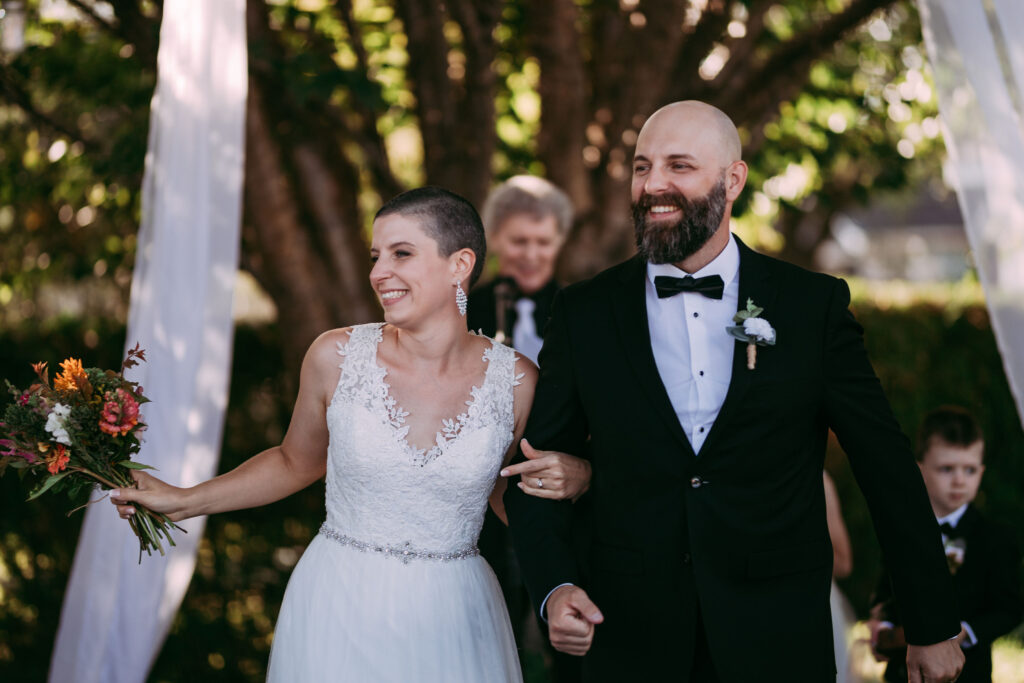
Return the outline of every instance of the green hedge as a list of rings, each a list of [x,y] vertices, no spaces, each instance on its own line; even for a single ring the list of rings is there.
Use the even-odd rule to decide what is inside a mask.
[[[290,570],[324,515],[322,484],[269,507],[211,517],[201,548],[196,573],[150,680],[157,681],[263,681],[272,628]],[[910,433],[926,411],[941,403],[960,403],[977,412],[987,436],[988,466],[978,503],[991,515],[1024,530],[1024,436],[1013,405],[985,311],[975,303],[952,309],[928,303],[905,308],[881,307],[858,300],[854,307],[866,330],[869,351],[899,420]],[[66,517],[72,502],[56,498],[28,503],[15,475],[0,480],[0,680],[45,680],[63,594],[82,514]],[[235,358],[221,469],[230,469],[254,453],[280,440],[288,420],[293,382],[281,376],[275,328],[240,328],[236,332]],[[123,344],[123,327],[69,320],[42,326],[0,331],[0,375],[20,385],[31,381],[30,361],[49,360],[51,368],[68,355],[82,356],[86,365],[116,367]],[[844,458],[834,444],[826,461],[836,480],[854,547],[855,572],[840,584],[861,616],[879,570],[879,557],[868,513]],[[541,681],[544,675],[530,670],[531,677]]]

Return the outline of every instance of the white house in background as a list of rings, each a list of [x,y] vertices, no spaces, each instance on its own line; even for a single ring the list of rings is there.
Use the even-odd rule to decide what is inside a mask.
[[[832,224],[832,238],[820,247],[816,257],[819,267],[825,271],[843,273],[877,280],[900,279],[922,282],[944,282],[959,281],[972,266],[962,218],[955,194],[940,185],[938,188],[924,187],[913,196],[881,199],[866,207],[853,209],[837,215]]]

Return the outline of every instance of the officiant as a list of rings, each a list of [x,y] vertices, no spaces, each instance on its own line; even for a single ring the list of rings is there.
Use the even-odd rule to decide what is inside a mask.
[[[490,252],[497,254],[498,274],[493,280],[477,288],[470,294],[467,318],[470,329],[478,331],[512,347],[536,363],[552,301],[558,288],[554,275],[557,258],[573,220],[573,207],[567,195],[549,181],[533,176],[519,175],[511,178],[495,188],[485,202],[482,213]]]
[[[482,212],[489,252],[497,254],[497,277],[473,290],[469,296],[467,320],[470,329],[492,337],[513,348],[536,363],[553,300],[559,286],[554,278],[557,258],[573,221],[574,209],[568,195],[548,181],[536,176],[517,175],[497,186],[485,201]],[[535,618],[519,570],[505,525],[488,509],[479,543],[480,552],[493,568],[502,587],[518,644],[528,642],[523,633]],[[553,658],[552,672],[556,683],[579,681],[579,664],[575,659],[552,650],[544,634],[539,637],[548,656]]]

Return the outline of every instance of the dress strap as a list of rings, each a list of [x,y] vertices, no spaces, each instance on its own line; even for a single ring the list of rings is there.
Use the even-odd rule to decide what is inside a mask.
[[[488,402],[492,405],[495,416],[500,423],[514,424],[513,399],[514,387],[518,385],[524,373],[516,373],[516,353],[512,348],[492,340],[491,346],[485,351],[484,357],[489,365],[485,384]]]
[[[371,386],[383,373],[375,362],[377,347],[383,338],[382,328],[384,323],[379,322],[353,326],[348,332],[349,338],[346,343],[337,342],[337,353],[345,359],[339,366],[341,370],[338,384],[335,391],[335,398],[339,395],[351,400],[359,400],[369,404],[368,397],[374,393]]]

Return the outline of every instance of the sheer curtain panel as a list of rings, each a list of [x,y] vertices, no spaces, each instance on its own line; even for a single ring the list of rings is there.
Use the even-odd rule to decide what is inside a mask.
[[[245,0],[164,0],[158,57],[158,81],[152,102],[149,139],[143,184],[142,217],[131,293],[127,345],[140,342],[149,361],[128,371],[128,377],[140,381],[152,402],[143,406],[143,420],[149,425],[139,460],[158,468],[160,477],[173,484],[187,486],[212,476],[216,471],[231,362],[233,288],[237,270],[243,170],[245,101],[247,89]],[[182,523],[189,533],[175,535],[177,546],[166,555],[138,558],[138,541],[106,500],[87,510],[64,601],[48,679],[54,683],[137,683],[145,681],[190,581],[205,520],[197,519]]]

